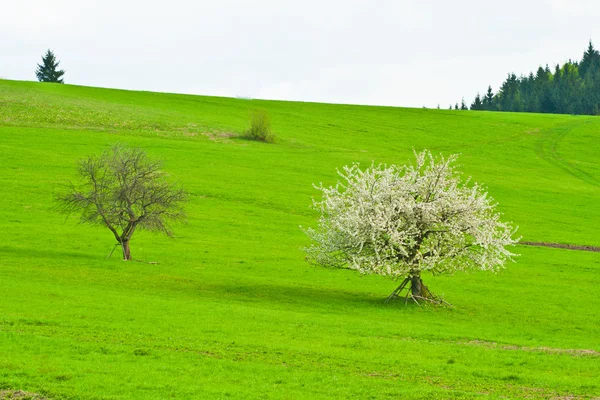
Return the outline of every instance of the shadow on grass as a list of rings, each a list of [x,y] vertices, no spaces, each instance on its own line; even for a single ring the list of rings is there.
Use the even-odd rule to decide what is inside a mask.
[[[251,303],[262,303],[279,304],[282,308],[291,307],[295,308],[305,306],[312,309],[316,308],[325,309],[332,311],[339,310],[345,311],[349,308],[368,308],[391,309],[405,308],[412,309],[419,306],[412,303],[405,304],[404,300],[399,299],[386,304],[385,301],[387,297],[384,291],[380,293],[370,293],[359,291],[347,291],[336,289],[305,286],[296,286],[280,284],[225,283],[208,285],[207,290],[229,300]]]
[[[4,256],[12,256],[16,259],[22,261],[28,258],[38,258],[59,259],[63,259],[67,258],[72,259],[77,259],[98,261],[102,261],[105,259],[105,255],[101,254],[84,253],[73,251],[54,249],[38,249],[30,247],[0,246],[0,253]]]

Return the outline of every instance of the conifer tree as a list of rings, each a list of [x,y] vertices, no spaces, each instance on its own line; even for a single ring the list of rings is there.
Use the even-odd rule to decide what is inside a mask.
[[[587,51],[585,52],[582,60],[579,66],[579,72],[582,78],[585,78],[586,73],[591,70],[596,69],[600,66],[600,52],[597,51],[590,40]]]
[[[57,69],[60,63],[61,62],[56,61],[56,58],[54,54],[51,50],[47,50],[46,54],[42,58],[42,64],[38,64],[38,67],[36,71],[36,76],[40,82],[50,82],[63,84],[65,82],[62,78],[66,71]]]
[[[545,83],[549,81],[551,75],[548,75],[546,70],[540,66],[537,71],[535,78],[536,81],[540,84],[541,84]]]
[[[491,86],[492,85],[488,86],[487,92],[483,100],[483,109],[488,111],[494,109],[493,104],[494,106],[494,94],[492,90]]]
[[[475,99],[471,105],[471,110],[483,110],[483,105],[480,94],[478,92],[477,95]]]
[[[555,85],[559,84],[561,79],[562,73],[561,67],[558,63],[555,67],[555,71],[553,77],[553,82]]]

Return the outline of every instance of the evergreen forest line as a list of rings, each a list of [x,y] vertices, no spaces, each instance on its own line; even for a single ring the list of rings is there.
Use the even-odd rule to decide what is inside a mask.
[[[547,64],[545,68],[540,66],[535,74],[531,72],[526,76],[517,77],[514,73],[510,73],[495,95],[490,85],[483,96],[478,93],[470,107],[471,110],[547,113],[596,115],[600,115],[600,52],[596,50],[591,41],[580,62],[570,60],[561,66],[557,64],[553,72]],[[460,108],[461,109],[467,109],[463,99]],[[458,103],[454,109],[459,108]]]

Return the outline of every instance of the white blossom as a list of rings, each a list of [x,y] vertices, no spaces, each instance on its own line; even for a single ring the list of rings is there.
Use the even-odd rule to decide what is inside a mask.
[[[374,273],[395,278],[414,276],[426,271],[436,274],[446,274],[474,269],[496,271],[516,255],[507,250],[506,246],[515,244],[519,239],[512,238],[516,231],[510,223],[502,222],[495,203],[482,186],[467,180],[461,181],[459,173],[455,169],[456,155],[434,157],[428,150],[415,154],[416,160],[414,164],[402,166],[373,164],[364,171],[356,163],[337,171],[342,179],[334,187],[314,186],[323,193],[321,201],[313,201],[313,207],[320,212],[318,227],[305,229],[306,234],[312,239],[312,244],[305,249],[309,261],[323,266],[355,269],[363,273]]]

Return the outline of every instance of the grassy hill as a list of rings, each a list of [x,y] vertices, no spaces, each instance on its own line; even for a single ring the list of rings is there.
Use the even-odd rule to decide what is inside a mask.
[[[382,304],[397,284],[378,276],[361,276],[351,271],[322,269],[306,265],[301,249],[308,241],[298,226],[315,225],[316,213],[309,209],[314,183],[334,184],[337,168],[352,162],[404,163],[412,158],[412,149],[462,154],[459,161],[466,176],[486,184],[506,218],[519,226],[523,240],[600,246],[597,228],[600,223],[600,119],[594,117],[453,111],[266,101],[152,93],[0,80],[0,389],[35,391],[54,399],[338,398],[552,398],[600,396],[600,253],[518,246],[519,260],[497,275],[480,273],[424,278],[429,287],[455,305],[454,309]],[[132,239],[132,254],[135,259],[161,262],[157,265],[104,259],[115,243],[107,229],[82,225],[57,213],[52,197],[62,184],[75,177],[75,160],[118,141],[141,147],[165,162],[165,169],[190,192],[188,224],[175,226],[175,240],[140,232]],[[266,144],[239,139],[251,109],[268,109],[278,143]]]

